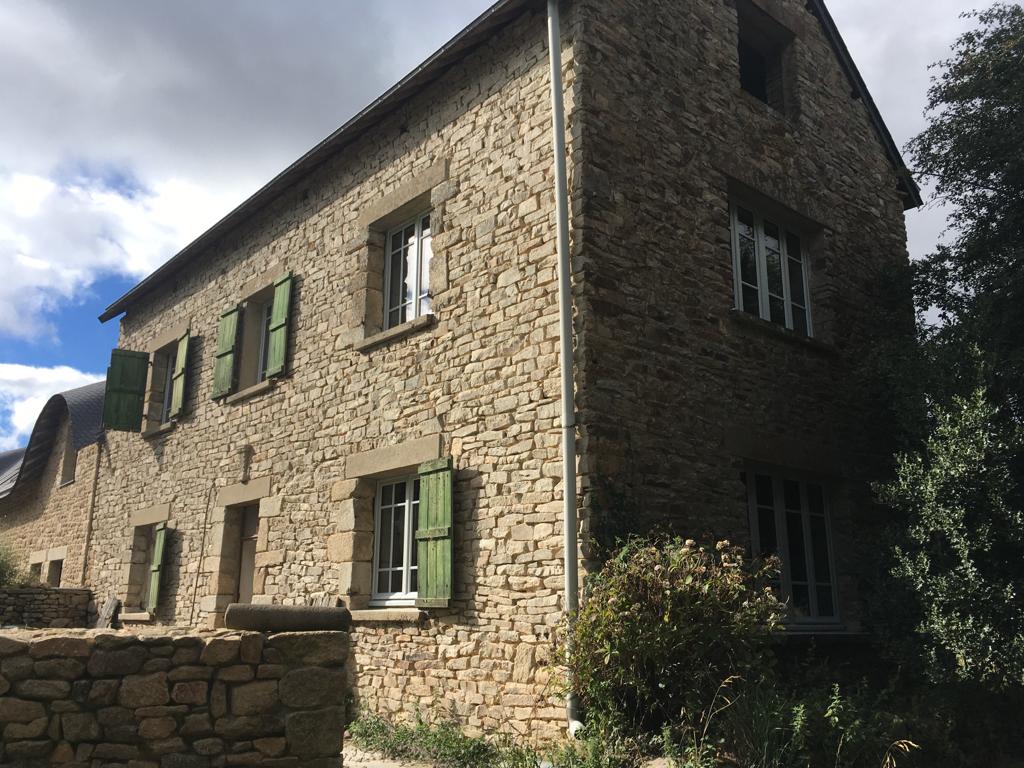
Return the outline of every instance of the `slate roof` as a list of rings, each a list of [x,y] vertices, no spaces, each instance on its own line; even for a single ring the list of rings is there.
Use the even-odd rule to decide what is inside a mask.
[[[41,475],[50,457],[61,420],[66,413],[70,421],[70,436],[73,447],[78,450],[99,441],[103,436],[102,415],[106,381],[102,381],[54,395],[46,403],[37,418],[26,448],[0,453],[0,499],[6,497],[18,486]]]
[[[26,450],[25,448],[20,448],[0,453],[0,498],[6,495],[13,487],[18,477]]]
[[[98,318],[103,323],[124,312],[139,298],[167,278],[183,269],[212,240],[257,212],[278,194],[339,153],[368,129],[377,124],[488,39],[506,24],[515,19],[525,8],[542,6],[541,0],[499,0],[403,79],[288,167],[172,258],[111,304]],[[864,102],[875,130],[899,177],[905,208],[915,208],[922,204],[919,188],[903,162],[902,156],[866,86],[823,0],[808,0],[807,7],[818,19],[829,42],[850,82],[852,95]]]

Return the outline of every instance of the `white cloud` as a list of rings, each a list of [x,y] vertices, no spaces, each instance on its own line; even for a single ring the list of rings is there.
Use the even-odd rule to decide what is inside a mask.
[[[4,114],[0,130],[0,335],[39,341],[54,337],[53,316],[62,307],[83,299],[96,279],[114,273],[136,279],[143,277],[392,84],[491,4],[491,0],[447,0],[443,3],[402,0],[368,3],[315,0],[285,4],[275,0],[179,0],[173,3],[96,0],[84,4],[57,0],[8,0],[0,6],[0,96]],[[922,128],[928,64],[944,57],[954,37],[968,24],[957,17],[964,0],[831,0],[830,7],[899,145]],[[943,225],[945,212],[932,209],[909,216],[912,254],[928,253]],[[115,296],[96,297],[97,313]]]
[[[104,376],[80,371],[64,366],[46,368],[15,364],[0,364],[0,450],[9,450],[25,444],[40,412],[45,404],[52,395],[100,380]]]
[[[0,174],[0,263],[6,265],[0,288],[0,334],[29,339],[54,334],[47,315],[62,303],[72,301],[104,273],[120,273],[141,279],[214,222],[226,210],[241,201],[243,192],[223,186],[206,188],[188,180],[174,177],[159,181],[149,189],[117,189],[106,180],[81,175],[63,182],[25,173]]]
[[[112,273],[137,279],[152,271],[408,71],[488,5],[491,0],[449,0],[438,7],[415,0],[391,0],[386,4],[313,0],[287,5],[274,0],[183,0],[173,3],[125,3],[121,0],[94,0],[87,4],[40,0],[8,0],[0,5],[0,104],[4,105],[0,139],[0,336],[43,341],[56,335],[52,317],[63,306],[81,300],[95,280]],[[96,314],[116,296],[98,297]]]

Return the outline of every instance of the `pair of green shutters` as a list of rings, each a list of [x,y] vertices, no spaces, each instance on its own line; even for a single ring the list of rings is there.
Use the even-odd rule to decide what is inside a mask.
[[[284,374],[286,364],[288,332],[293,277],[288,272],[274,281],[270,322],[266,342],[266,379]],[[237,382],[237,363],[239,339],[239,322],[242,310],[240,304],[226,310],[220,315],[214,375],[213,399],[218,399],[233,392]]]
[[[104,407],[104,426],[109,429],[133,432],[140,431],[144,412],[150,354],[143,352],[114,349],[108,366]],[[270,378],[284,374],[286,365],[288,332],[293,277],[288,272],[275,280],[266,354],[266,377]],[[213,394],[214,399],[229,395],[235,388],[241,306],[237,305],[222,313],[219,323]],[[177,418],[182,413],[186,391],[186,375],[190,336],[187,331],[177,342],[177,352],[172,379],[170,418]]]
[[[418,526],[415,535],[417,550],[417,606],[424,608],[439,608],[448,607],[452,594],[453,575],[452,498],[453,472],[451,459],[447,458],[422,464],[419,468],[420,489]]]
[[[107,372],[103,414],[104,426],[109,429],[133,432],[140,431],[144,412],[150,355],[144,352],[114,349],[111,354],[111,360]],[[177,341],[175,364],[172,373],[171,403],[168,413],[170,418],[176,418],[182,413],[185,396],[187,363],[190,345],[190,332],[186,331]]]

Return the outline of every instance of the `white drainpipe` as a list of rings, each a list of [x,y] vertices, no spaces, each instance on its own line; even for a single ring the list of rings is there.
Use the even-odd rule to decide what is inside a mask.
[[[558,284],[560,327],[561,395],[562,407],[563,507],[565,595],[564,610],[568,616],[575,615],[579,605],[577,520],[576,497],[576,465],[573,332],[572,315],[571,272],[569,252],[568,203],[563,89],[561,73],[561,43],[558,0],[548,0],[548,38],[552,110],[552,137],[554,153],[555,188],[557,228]],[[567,697],[566,706],[569,733],[574,737],[581,727],[578,698],[571,690]]]

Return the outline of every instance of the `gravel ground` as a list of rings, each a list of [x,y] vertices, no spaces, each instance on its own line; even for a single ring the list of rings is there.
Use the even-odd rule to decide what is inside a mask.
[[[371,752],[366,752],[350,746],[344,746],[344,768],[433,768],[429,764],[409,762],[398,762],[383,758]]]

